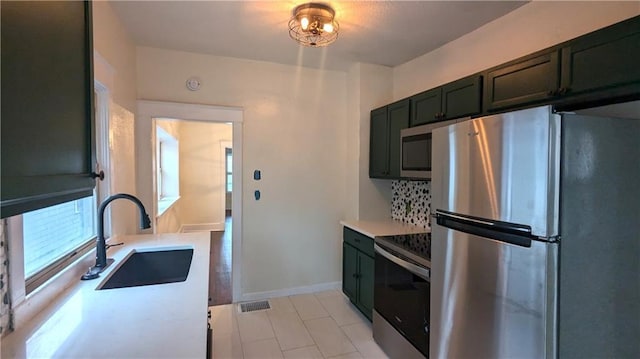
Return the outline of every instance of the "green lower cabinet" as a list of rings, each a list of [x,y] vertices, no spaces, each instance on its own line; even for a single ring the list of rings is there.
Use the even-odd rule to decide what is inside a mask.
[[[345,230],[345,240],[343,243],[343,265],[342,288],[344,293],[357,308],[370,320],[372,320],[373,302],[374,272],[374,260],[371,256],[373,253],[373,240],[370,238],[350,230]]]
[[[357,303],[357,298],[358,280],[357,276],[358,272],[358,250],[349,244],[343,243],[343,268],[342,289],[345,294],[353,303]]]
[[[371,317],[373,309],[373,299],[374,277],[374,259],[359,251],[358,256],[359,267],[358,296],[358,301],[356,305],[365,315],[369,320],[373,319]]]

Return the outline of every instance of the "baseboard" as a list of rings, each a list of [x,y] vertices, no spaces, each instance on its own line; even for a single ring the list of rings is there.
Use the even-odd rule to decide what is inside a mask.
[[[301,294],[311,293],[330,290],[341,289],[343,284],[339,281],[335,282],[330,282],[307,286],[268,291],[247,293],[243,294],[238,302],[261,300],[266,299]]]
[[[202,224],[182,224],[179,230],[180,233],[201,232],[220,231],[224,231],[225,227],[225,223],[206,223]]]

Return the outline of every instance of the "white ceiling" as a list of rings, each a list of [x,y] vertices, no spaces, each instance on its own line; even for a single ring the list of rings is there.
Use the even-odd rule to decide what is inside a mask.
[[[306,1],[303,0],[288,1],[113,1],[112,6],[137,45],[273,62],[292,65],[339,70],[347,70],[353,62],[362,62],[390,66],[396,66],[433,50],[523,5],[524,1],[326,1],[335,9],[340,28],[338,39],[326,48],[307,48],[299,45],[289,38],[287,25],[294,7]]]

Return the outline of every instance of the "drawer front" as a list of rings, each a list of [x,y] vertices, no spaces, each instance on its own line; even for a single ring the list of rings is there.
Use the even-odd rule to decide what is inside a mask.
[[[344,226],[343,240],[347,243],[353,246],[364,253],[372,257],[374,256],[373,239],[356,231],[350,229]]]

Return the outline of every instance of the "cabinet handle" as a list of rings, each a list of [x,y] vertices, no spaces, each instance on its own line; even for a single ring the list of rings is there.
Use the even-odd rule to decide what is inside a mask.
[[[101,181],[103,181],[105,177],[104,171],[100,170],[99,173],[93,172],[89,175],[94,179],[98,178]]]
[[[358,278],[358,276],[355,272],[352,276],[354,277],[352,278]]]
[[[440,119],[443,120],[446,118],[445,113],[441,112],[440,115]]]
[[[547,96],[551,97],[556,95],[557,91],[553,90],[548,90],[547,92]]]
[[[437,120],[439,120],[439,115],[441,114],[437,113],[434,115],[434,119]]]
[[[565,87],[561,87],[558,91],[558,94],[563,95],[564,95],[570,91],[570,89]]]

